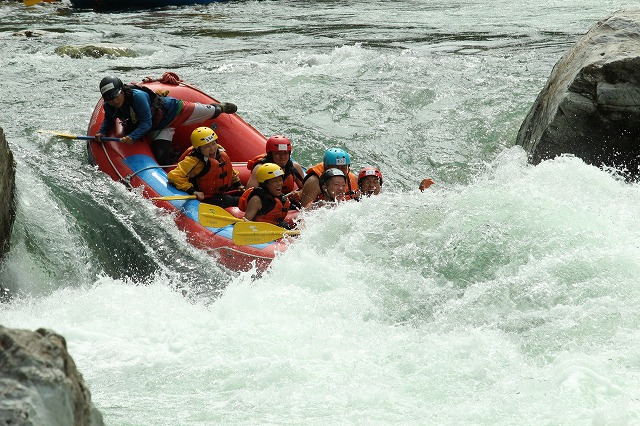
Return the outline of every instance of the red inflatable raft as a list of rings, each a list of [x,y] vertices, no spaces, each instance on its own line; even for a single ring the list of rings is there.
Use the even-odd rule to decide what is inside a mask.
[[[237,245],[232,241],[233,224],[218,228],[204,225],[209,223],[199,216],[199,200],[175,200],[167,201],[153,200],[158,206],[175,212],[175,222],[179,228],[185,232],[190,243],[216,257],[220,264],[235,271],[247,271],[255,264],[258,271],[264,271],[277,253],[285,250],[288,244],[283,238],[268,243],[247,245]],[[112,141],[99,143],[92,140],[88,142],[89,161],[112,178],[125,184],[132,188],[142,187],[144,197],[149,198],[182,195],[189,195],[167,184],[167,172],[171,169],[164,169],[158,164],[151,151],[150,142],[147,137],[142,140],[130,145]],[[190,134],[196,127],[217,124],[216,132],[219,137],[218,143],[225,148],[245,185],[251,173],[246,167],[246,162],[265,151],[266,138],[258,131],[235,114],[221,114],[216,119],[177,128],[173,141],[175,152],[182,152],[190,146]],[[166,92],[168,96],[184,100],[209,104],[217,101],[194,86],[174,80],[170,82],[155,81],[139,83],[157,92]],[[88,135],[96,135],[104,118],[103,100],[100,99],[94,110],[88,128]],[[236,217],[242,217],[242,212],[236,208],[228,208],[227,211]],[[123,136],[121,127],[118,122],[114,133],[108,136]],[[292,221],[297,212],[292,211],[287,219]]]

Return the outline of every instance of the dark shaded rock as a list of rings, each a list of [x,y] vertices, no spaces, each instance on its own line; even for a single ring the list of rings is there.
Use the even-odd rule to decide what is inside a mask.
[[[0,259],[8,252],[11,232],[15,217],[15,204],[14,200],[15,186],[15,164],[12,152],[10,150],[2,128],[0,128]]]
[[[103,426],[102,416],[92,404],[90,392],[67,350],[65,338],[45,328],[35,331],[11,329],[0,326],[0,424],[6,425],[89,426]]]
[[[544,89],[540,93],[519,131],[516,143],[526,150],[532,164],[567,153],[575,155],[587,163],[601,167],[616,167],[629,179],[638,179],[640,162],[638,157],[640,136],[640,10],[629,11],[619,11],[593,26],[555,66]]]

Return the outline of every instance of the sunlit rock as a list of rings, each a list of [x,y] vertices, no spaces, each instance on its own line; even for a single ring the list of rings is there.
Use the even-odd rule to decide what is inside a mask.
[[[2,128],[0,128],[0,259],[4,256],[8,250],[12,227],[14,221],[15,213],[14,195],[15,187],[15,165],[12,152],[10,150]],[[3,291],[0,287],[0,297]],[[1,288],[3,283],[0,283]]]
[[[593,26],[555,66],[546,85],[538,97],[519,130],[516,142],[528,152],[530,161],[535,164],[564,153],[574,154],[590,164],[602,167],[617,167],[629,180],[640,176],[638,150],[640,136],[640,10],[619,11]]]
[[[90,392],[67,350],[65,338],[49,330],[41,329],[35,331],[12,329],[0,326],[0,425],[93,426],[103,426],[102,416],[92,404]]]
[[[72,58],[77,59],[88,57],[98,58],[106,56],[113,57],[137,57],[138,53],[132,49],[114,46],[104,45],[85,45],[83,46],[62,46],[55,49],[55,53],[61,56],[68,56]]]

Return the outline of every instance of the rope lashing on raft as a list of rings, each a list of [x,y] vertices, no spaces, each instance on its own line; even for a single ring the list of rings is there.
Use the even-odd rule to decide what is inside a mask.
[[[162,169],[170,167],[174,167],[178,165],[176,164],[173,164],[169,165],[158,165],[148,166],[134,172],[120,179],[123,182],[128,185],[130,185],[130,183],[131,179],[141,172],[151,169],[161,168]]]

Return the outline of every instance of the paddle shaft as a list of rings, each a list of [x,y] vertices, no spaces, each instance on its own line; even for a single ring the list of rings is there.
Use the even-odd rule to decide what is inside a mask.
[[[95,140],[95,138],[94,136],[82,135],[74,135],[76,136],[72,139],[87,140]],[[120,138],[112,137],[102,137],[101,140],[106,141],[120,141]]]
[[[59,132],[47,130],[40,130],[37,132],[51,134],[56,136],[68,139],[91,140],[95,140],[95,136],[83,135],[77,135]],[[104,141],[120,141],[120,138],[112,137],[102,137],[101,139]]]
[[[153,197],[152,200],[168,201],[177,200],[183,200],[194,199],[198,198],[194,195],[176,195],[172,196],[169,196]]]

